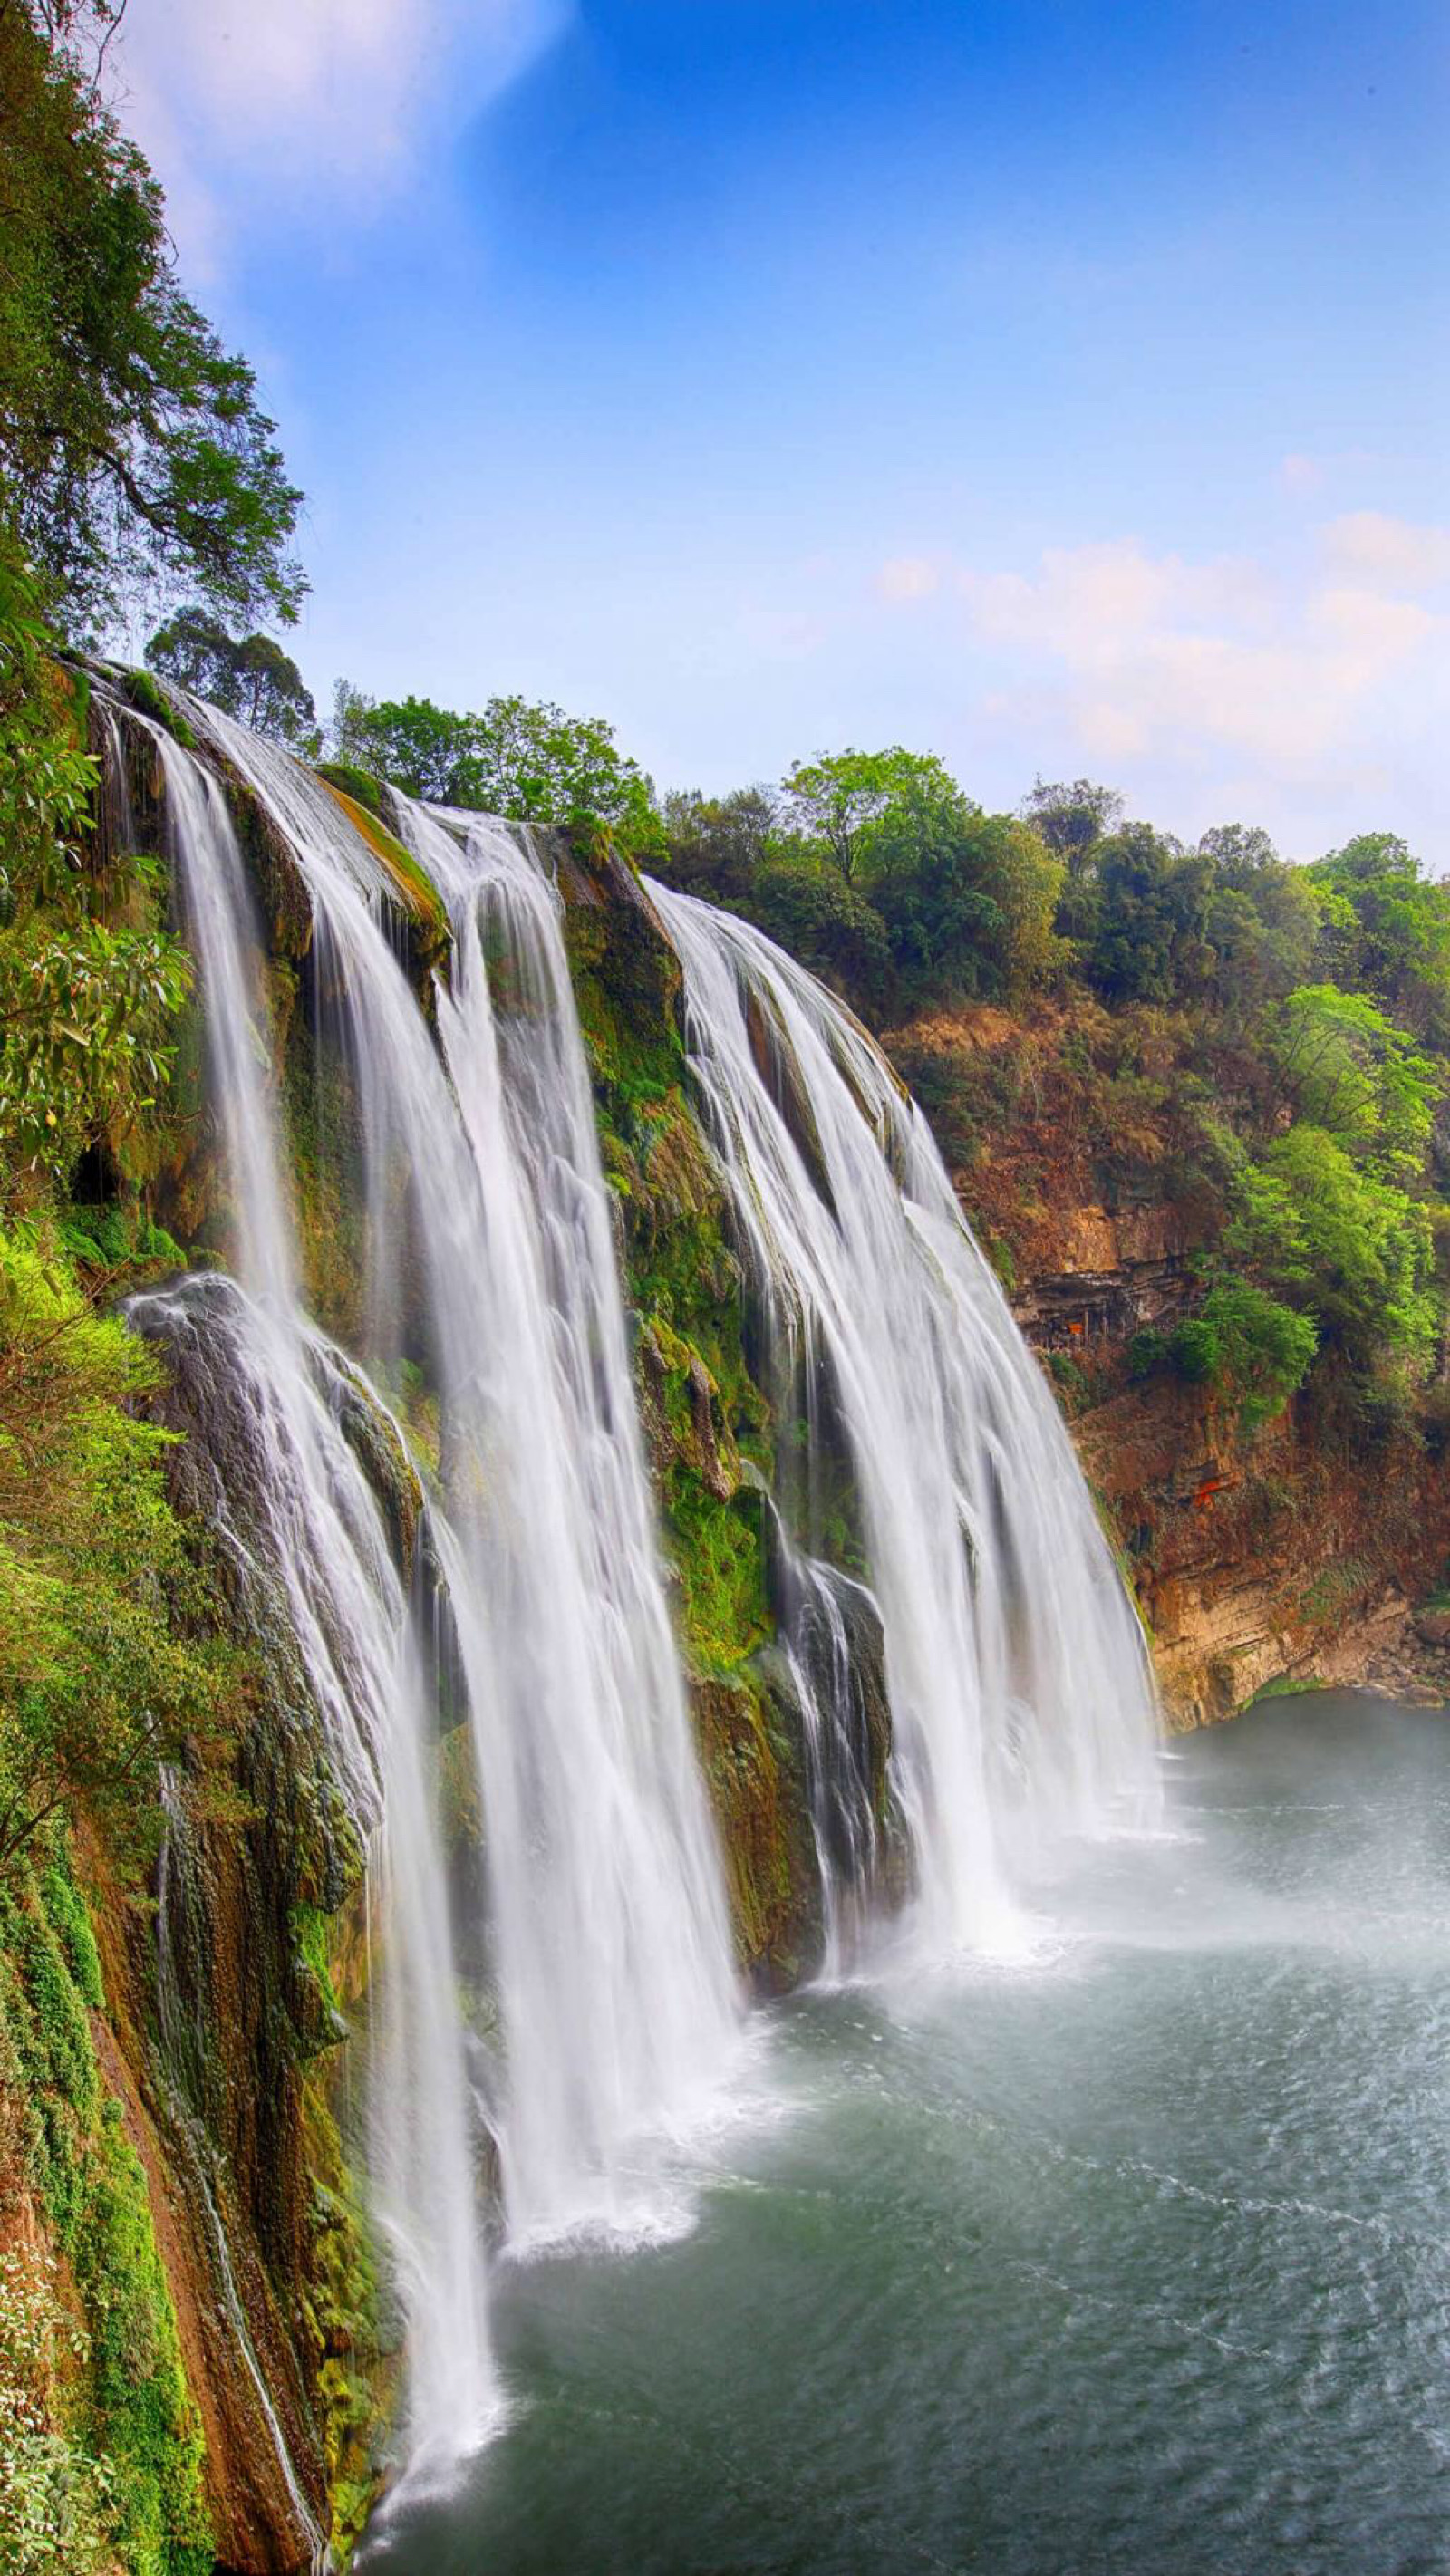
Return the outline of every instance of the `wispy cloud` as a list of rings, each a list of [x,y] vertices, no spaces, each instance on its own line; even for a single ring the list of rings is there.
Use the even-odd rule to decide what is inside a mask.
[[[111,82],[122,121],[147,152],[167,188],[169,221],[190,272],[209,273],[224,263],[226,242],[238,230],[325,224],[337,234],[366,225],[426,163],[430,155],[522,73],[559,33],[571,14],[570,0],[146,0],[130,12],[110,53]]]
[[[1326,522],[1291,559],[1271,563],[1243,555],[1200,559],[1151,552],[1134,538],[1045,551],[1030,570],[985,570],[959,563],[948,574],[962,622],[964,655],[994,664],[991,713],[998,722],[1050,728],[1090,762],[1165,775],[1227,771],[1272,785],[1335,772],[1357,774],[1407,746],[1419,758],[1441,736],[1450,706],[1450,597],[1450,532],[1367,511]],[[876,588],[900,602],[914,596],[880,567]]]
[[[1427,596],[1450,584],[1450,528],[1412,523],[1378,511],[1360,511],[1336,518],[1321,531],[1328,563],[1346,578],[1361,580],[1370,586],[1415,596]]]
[[[876,579],[876,586],[880,596],[889,602],[907,603],[931,596],[938,590],[941,580],[941,566],[932,558],[916,556],[891,557],[880,566]]]

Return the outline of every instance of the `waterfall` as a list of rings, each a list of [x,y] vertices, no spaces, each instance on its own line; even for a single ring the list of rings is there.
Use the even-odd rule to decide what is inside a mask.
[[[499,824],[398,804],[399,826],[448,909],[452,971],[435,986],[436,1040],[409,984],[377,890],[378,864],[327,788],[283,753],[189,699],[189,717],[243,779],[296,856],[314,910],[317,983],[357,1096],[370,1311],[384,1369],[405,1341],[436,1389],[443,1431],[438,1545],[449,1587],[484,1815],[485,1873],[480,1899],[502,2060],[493,2112],[508,2233],[517,2245],[578,2228],[650,2233],[675,2222],[667,2149],[709,2101],[730,2058],[739,2019],[720,1858],[696,1758],[657,1551],[589,1079],[567,968],[559,896],[531,849]]]
[[[823,1561],[834,1542],[879,1607],[892,1723],[890,1794],[914,1869],[914,1931],[929,1953],[1019,1946],[1021,1896],[1049,1838],[1141,1822],[1157,1811],[1156,1714],[1145,1646],[1052,1398],[962,1215],[923,1120],[853,1017],[756,928],[689,897],[650,887],[685,972],[688,1046],[760,1312],[781,1423],[803,1443],[805,1472],[783,1473],[777,1487],[800,1606],[792,1643],[807,1669],[808,1726],[832,1722],[845,1754],[812,1766],[833,1787],[816,1820],[831,1913],[840,1921],[842,1878],[874,1850],[853,1763],[850,1708],[830,1710],[832,1646],[821,1656]],[[839,1805],[855,1799],[856,1831],[842,1833]]]
[[[677,2145],[718,2100],[741,2030],[723,1878],[663,1583],[589,1074],[570,984],[561,892],[527,833],[395,797],[377,828],[289,755],[179,691],[201,758],[153,724],[178,900],[199,967],[211,1093],[223,1145],[237,1277],[199,1273],[131,1301],[133,1323],[169,1344],[173,1408],[246,1632],[292,1661],[340,1803],[365,1854],[379,1965],[370,2006],[368,2177],[407,2325],[409,2470],[446,2470],[484,2438],[502,2403],[488,2338],[482,2174],[495,2163],[506,2245],[520,2251],[571,2233],[656,2236],[681,2224]],[[964,1223],[921,1120],[851,1016],[756,931],[687,898],[652,890],[684,968],[689,1052],[734,1218],[779,1427],[772,1558],[784,1664],[800,1712],[830,1975],[854,1968],[910,1878],[910,1921],[933,1953],[1009,1940],[1043,1835],[1108,1827],[1152,1802],[1154,1715],[1142,1642],[1050,1396]],[[306,892],[305,1004],[317,1057],[343,1106],[314,1149],[359,1229],[359,1361],[306,1313],[292,1179],[281,1150],[265,954],[222,770],[241,782]],[[439,1742],[470,1757],[481,1847],[446,1855],[438,1810]],[[167,1911],[181,1856],[168,1840],[160,1879],[163,2033],[182,2062],[194,2053],[174,1982]],[[182,1834],[186,1806],[168,1781],[169,1836]]]
[[[174,1412],[190,1435],[188,1455],[211,1481],[205,1515],[230,1574],[243,1623],[265,1653],[296,1659],[350,1823],[370,1854],[372,1893],[387,1917],[386,1963],[374,2050],[370,2155],[377,2214],[389,2240],[409,2338],[408,2446],[413,2461],[454,2461],[480,2442],[499,2408],[489,2343],[475,2177],[478,2135],[433,1804],[423,1764],[435,1727],[423,1642],[392,1552],[381,1505],[359,1459],[359,1421],[379,1426],[403,1456],[401,1435],[358,1369],[308,1323],[297,1301],[293,1244],[266,1083],[267,1035],[255,1025],[262,952],[226,798],[213,775],[157,728],[153,731],[165,772],[167,826],[178,894],[199,965],[211,1082],[233,1191],[240,1280],[201,1273],[131,1302],[132,1325],[169,1345]]]

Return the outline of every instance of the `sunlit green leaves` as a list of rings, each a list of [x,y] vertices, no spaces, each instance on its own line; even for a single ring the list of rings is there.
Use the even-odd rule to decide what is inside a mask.
[[[16,0],[0,9],[0,232],[0,505],[47,576],[49,592],[71,632],[95,632],[136,589],[182,582],[227,617],[293,617],[305,585],[290,548],[302,495],[287,479],[273,424],[259,407],[251,368],[224,347],[176,283],[160,191],[142,155],[122,136],[87,71],[52,33],[49,13]]]

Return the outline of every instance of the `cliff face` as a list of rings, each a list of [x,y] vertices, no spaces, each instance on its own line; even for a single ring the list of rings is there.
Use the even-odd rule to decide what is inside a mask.
[[[1310,1386],[1274,1419],[1249,1432],[1234,1407],[1213,1403],[1201,1387],[1132,1373],[1134,1335],[1172,1326],[1198,1293],[1197,1263],[1214,1248],[1222,1211],[1203,1154],[1197,1081],[1182,1030],[1148,1011],[1115,1030],[1093,1005],[1068,1013],[1043,1008],[1025,1023],[986,1007],[927,1017],[893,1033],[887,1045],[931,1112],[964,1211],[993,1253],[1019,1320],[1053,1378],[1149,1630],[1167,1717],[1181,1727],[1227,1717],[1275,1681],[1373,1681],[1439,1698],[1450,1692],[1450,1665],[1414,1635],[1411,1608],[1439,1589],[1450,1561],[1450,1471],[1437,1430],[1366,1413],[1332,1385]]]

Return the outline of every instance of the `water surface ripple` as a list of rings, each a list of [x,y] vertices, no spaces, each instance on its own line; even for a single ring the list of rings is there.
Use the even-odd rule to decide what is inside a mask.
[[[363,2564],[416,2576],[863,2576],[863,2571],[990,2570],[992,2576],[1083,2576],[1084,2571],[1382,2576],[1450,2566],[1450,1948],[1450,1729],[1444,1715],[1316,1694],[1191,1740],[1173,1762],[1177,1837],[1102,1849],[1039,1899],[1045,1938],[1029,1965],[799,1998],[774,2013],[767,2081],[779,2109],[724,2137],[689,2238],[625,2258],[583,2252],[503,2268],[495,2302],[500,2359],[517,2404],[512,2426],[450,2500],[378,2524]]]

